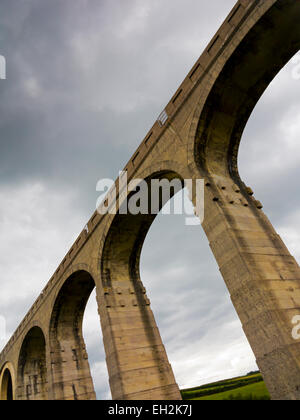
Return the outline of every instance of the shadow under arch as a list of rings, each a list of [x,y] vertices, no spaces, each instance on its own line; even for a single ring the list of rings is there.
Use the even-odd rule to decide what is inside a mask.
[[[4,367],[3,371],[4,369],[0,386],[0,399],[1,401],[8,400],[6,401],[13,400],[14,400],[14,395],[13,384],[12,375],[9,368],[8,367]]]
[[[209,173],[215,175],[232,177],[237,183],[241,184],[237,164],[238,150],[242,134],[249,118],[255,106],[266,89],[279,72],[300,49],[300,28],[299,24],[300,12],[300,2],[292,0],[278,0],[265,14],[249,32],[228,60],[213,86],[207,99],[199,121],[194,148],[195,161],[199,168],[204,169]]]
[[[51,315],[50,328],[51,371],[53,387],[53,394],[52,398],[56,400],[92,400],[96,399],[88,358],[82,332],[82,326],[84,313],[86,305],[91,294],[95,287],[95,283],[91,274],[83,270],[79,270],[71,275],[63,284],[56,298]]]
[[[20,400],[48,400],[47,368],[46,361],[46,345],[44,333],[39,327],[35,326],[29,330],[22,344],[19,356],[17,379],[17,398]]]
[[[104,287],[112,287],[113,283],[117,286],[118,282],[129,281],[134,285],[140,281],[139,266],[142,247],[147,234],[155,218],[162,208],[179,190],[179,188],[172,188],[172,182],[175,181],[177,187],[180,182],[180,190],[184,185],[182,177],[176,171],[158,171],[145,179],[148,187],[148,195],[143,197],[147,202],[147,214],[132,214],[128,208],[126,210],[127,214],[120,214],[120,210],[116,215],[109,229],[102,252],[101,265],[102,282]],[[154,179],[159,181],[166,180],[170,182],[171,187],[170,194],[163,194],[162,189],[159,190],[159,197],[157,197],[157,210],[155,213],[151,211],[153,197],[151,197],[151,183]],[[135,193],[134,192],[128,195],[128,203]]]

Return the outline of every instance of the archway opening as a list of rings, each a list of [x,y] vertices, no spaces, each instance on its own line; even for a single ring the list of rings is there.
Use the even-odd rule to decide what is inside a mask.
[[[300,53],[297,54],[280,72],[268,87],[253,111],[243,133],[238,156],[239,172],[244,182],[252,188],[258,200],[262,202],[264,211],[267,215],[275,229],[279,234],[293,257],[300,263],[300,219],[299,188],[298,182],[300,175],[300,151],[299,147],[300,117],[300,109],[299,94],[300,82],[299,71]]]
[[[298,21],[300,9],[300,4],[292,0],[285,0],[276,2],[265,14],[243,39],[227,61],[220,74],[214,82],[200,117],[194,150],[195,158],[200,170],[204,168],[210,173],[220,176],[231,176],[239,183],[241,182],[237,166],[237,159],[240,140],[248,120],[254,108],[266,89],[278,73],[299,50],[300,46],[300,31]]]
[[[177,192],[183,188],[183,182],[182,177],[173,171],[162,171],[149,177],[144,181],[146,188],[138,186],[136,190],[129,195],[125,207],[115,217],[106,238],[101,264],[102,278],[104,287],[112,287],[113,283],[116,287],[121,281],[140,281],[139,267],[141,250],[146,236],[155,218],[162,208]],[[152,181],[154,180],[160,182],[168,182],[164,191],[164,184],[160,184],[159,188],[154,193]],[[140,193],[138,199],[134,201],[136,213],[131,206],[131,200],[135,195],[137,191]],[[144,207],[142,202],[147,204]],[[123,214],[124,209],[126,214]]]
[[[105,357],[103,342],[103,333],[100,324],[96,294],[96,290],[94,289],[89,298],[85,310],[83,320],[83,336],[89,358],[89,363],[95,391],[97,401],[98,400],[111,400],[111,394],[109,386],[109,381]]]
[[[137,293],[140,287],[147,286],[148,297],[152,298],[152,307],[169,355],[170,354],[175,373],[181,387],[191,387],[244,374],[257,369],[252,351],[242,330],[242,326],[232,305],[229,295],[203,233],[199,222],[197,227],[190,221],[195,211],[185,188],[185,208],[189,207],[186,214],[177,215],[163,211],[167,203],[173,209],[178,208],[177,200],[181,201],[183,184],[181,176],[172,171],[154,174],[145,180],[149,186],[153,179],[181,180],[181,190],[174,190],[164,199],[160,197],[159,210],[158,214],[118,214],[113,221],[107,236],[102,257],[102,277],[103,285],[109,299],[115,300],[124,299],[124,312],[126,307],[124,291],[131,289]]]
[[[147,290],[152,304],[152,308],[178,384],[181,389],[192,388],[217,381],[244,375],[257,369],[253,353],[243,331],[241,323],[231,302],[229,293],[220,273],[204,232],[200,223],[186,225],[186,215],[165,215],[160,212],[148,232],[141,254],[141,278]],[[185,206],[190,218],[193,213],[193,206],[185,190]],[[171,201],[176,201],[176,195]]]
[[[23,400],[44,400],[48,399],[47,375],[46,360],[46,351],[45,338],[42,330],[38,327],[34,327],[29,331],[24,340],[20,351],[18,367],[18,399]]]
[[[13,400],[13,388],[12,377],[10,372],[8,368],[6,368],[3,375],[1,387],[1,400],[9,400],[7,401]]]
[[[88,300],[95,286],[94,278],[86,271],[80,270],[71,275],[65,282],[59,292],[54,305],[51,318],[50,329],[50,343],[52,359],[51,364],[52,368],[53,394],[53,399],[74,400],[88,400],[95,399],[95,393],[88,360],[88,356],[82,332],[83,317]]]
[[[104,327],[106,331],[104,342],[107,352],[108,368],[113,399],[155,399],[163,397],[167,399],[180,399],[179,391],[157,328],[147,295],[140,278],[140,256],[144,241],[149,229],[155,218],[164,205],[179,191],[183,188],[183,179],[177,172],[169,170],[154,172],[143,180],[136,180],[136,187],[121,206],[108,229],[101,257],[101,279],[104,292],[103,307],[107,308],[103,313]]]

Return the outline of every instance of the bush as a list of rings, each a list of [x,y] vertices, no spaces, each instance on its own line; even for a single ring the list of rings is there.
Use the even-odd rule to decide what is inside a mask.
[[[267,395],[258,397],[254,395],[251,393],[247,395],[248,394],[243,395],[240,393],[236,395],[230,394],[228,398],[224,398],[224,400],[248,400],[252,401],[263,400],[270,400],[270,397],[268,396]]]

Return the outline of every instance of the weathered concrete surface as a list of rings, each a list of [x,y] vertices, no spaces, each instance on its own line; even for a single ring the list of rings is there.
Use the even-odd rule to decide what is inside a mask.
[[[292,318],[300,313],[300,269],[263,212],[261,205],[240,179],[237,167],[238,147],[244,127],[255,105],[271,81],[300,47],[300,2],[293,0],[240,0],[236,5],[165,109],[168,118],[165,123],[156,122],[126,167],[129,179],[135,178],[150,179],[165,176],[183,179],[205,179],[205,216],[203,227],[248,339],[273,399],[300,399],[300,342],[292,338]],[[180,399],[180,394],[139,274],[139,261],[142,245],[155,216],[108,215],[102,216],[95,212],[88,223],[88,231],[83,231],[0,355],[0,399],[94,399],[95,395],[82,333],[82,320],[85,306],[92,289],[96,287],[98,304],[113,399]]]

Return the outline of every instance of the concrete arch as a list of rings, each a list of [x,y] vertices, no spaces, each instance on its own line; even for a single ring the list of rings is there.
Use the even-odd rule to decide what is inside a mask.
[[[149,193],[148,198],[148,213],[134,215],[129,212],[126,215],[118,213],[114,218],[105,237],[105,243],[102,251],[101,266],[101,272],[102,284],[104,288],[112,287],[113,283],[117,285],[122,281],[132,281],[135,283],[140,281],[139,270],[139,263],[141,250],[147,233],[157,214],[151,214],[151,196]],[[148,190],[150,194],[150,184],[151,180],[156,179],[160,180],[165,179],[169,181],[176,180],[180,180],[182,188],[183,179],[177,172],[167,169],[164,170],[162,165],[160,170],[145,178],[148,185]],[[159,210],[167,203],[160,197]],[[172,198],[174,191],[172,191],[169,198]],[[128,199],[129,200],[133,194],[129,194]]]
[[[183,165],[182,163],[170,160],[166,160],[159,162],[154,162],[146,168],[137,172],[134,178],[144,180],[149,180],[153,179],[156,175],[163,174],[173,174],[175,178],[177,177],[182,180],[192,178],[193,174],[192,173],[187,166]],[[115,219],[115,215],[108,214],[106,223],[100,243],[99,250],[99,261],[101,262],[104,250],[106,239],[113,223]]]
[[[149,398],[182,399],[165,351],[146,293],[140,278],[139,264],[142,247],[147,233],[157,214],[151,214],[151,193],[150,184],[152,179],[176,181],[180,190],[183,186],[183,176],[163,162],[158,165],[153,165],[135,178],[145,180],[147,184],[148,214],[123,214],[117,213],[113,218],[104,235],[105,239],[101,253],[101,278],[104,297],[99,306],[101,317],[110,383],[113,399],[140,399]],[[166,202],[173,196],[175,191],[172,189],[168,199],[162,195],[159,200],[159,211]],[[129,193],[128,200],[133,195]]]
[[[241,183],[237,166],[238,149],[243,132],[249,118],[255,106],[266,89],[279,72],[300,49],[300,29],[299,25],[300,9],[300,3],[293,0],[278,0],[258,21],[248,32],[229,58],[224,63],[222,70],[215,80],[203,107],[203,103],[199,104],[194,117],[199,119],[195,135],[193,149],[194,159],[199,169],[214,175],[232,177],[236,182]]]
[[[82,325],[85,308],[90,295],[95,287],[95,282],[92,276],[88,271],[81,269],[72,273],[62,284],[56,295],[53,306],[50,320],[49,331],[50,353],[51,351],[52,398],[64,400],[78,400],[82,399],[87,400],[95,399],[95,393],[82,332]]]
[[[47,367],[46,358],[46,345],[45,336],[41,328],[36,325],[29,330],[24,339],[20,350],[18,362],[17,383],[17,399],[22,400],[44,400],[48,399]]]
[[[87,263],[83,262],[81,263],[71,264],[63,274],[59,281],[55,286],[55,291],[51,298],[51,308],[53,308],[63,287],[69,278],[73,275],[80,272],[87,272],[93,279],[96,283],[96,278],[99,274],[99,272],[94,271],[92,267]]]
[[[135,178],[144,179],[149,179],[154,178],[156,174],[163,173],[172,173],[176,174],[179,178],[184,179],[189,179],[192,177],[193,173],[190,171],[188,166],[184,165],[180,162],[172,160],[165,160],[158,162],[154,162],[146,168],[136,173]]]
[[[13,390],[12,377],[9,369],[7,368],[6,368],[3,374],[1,386],[1,400],[13,400]]]
[[[1,401],[10,400],[14,400],[15,398],[15,376],[13,367],[11,363],[5,363],[2,369],[1,368],[0,381],[0,399]]]
[[[112,281],[118,283],[122,277],[140,282],[139,265],[141,252],[144,241],[149,230],[157,214],[151,214],[151,197],[149,194],[148,199],[149,207],[148,205],[149,214],[130,215],[130,213],[123,215],[118,213],[115,217],[111,215],[105,229],[99,252],[99,260],[101,264],[101,276],[103,288],[112,287]],[[150,192],[150,183],[153,179],[180,180],[183,188],[183,181],[189,179],[193,180],[193,172],[186,166],[172,160],[168,160],[154,163],[142,171],[137,172],[135,179],[146,180]],[[166,201],[160,201],[159,207],[159,211],[173,195],[174,191],[172,191],[170,197],[166,197]],[[193,187],[192,201],[195,201],[195,190]],[[113,279],[110,274],[117,273],[117,279]],[[132,194],[128,194],[129,201]]]

